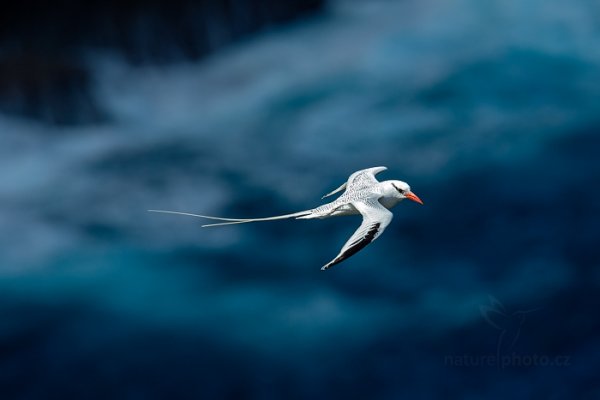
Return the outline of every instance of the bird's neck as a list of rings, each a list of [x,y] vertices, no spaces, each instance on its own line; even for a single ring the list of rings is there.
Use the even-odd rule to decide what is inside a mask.
[[[379,200],[380,202],[385,208],[390,209],[397,205],[402,199],[399,198],[394,196],[395,197],[382,196]]]

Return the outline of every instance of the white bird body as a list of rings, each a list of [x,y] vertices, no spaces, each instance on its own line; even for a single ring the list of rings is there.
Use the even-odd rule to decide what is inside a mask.
[[[148,210],[155,212],[185,215],[227,222],[202,225],[206,227],[239,224],[253,222],[278,220],[291,218],[302,219],[321,219],[335,216],[354,215],[362,214],[363,222],[346,243],[338,255],[331,261],[321,268],[324,270],[348,258],[379,237],[392,220],[393,215],[389,210],[406,198],[423,204],[421,200],[411,191],[409,185],[402,181],[394,180],[380,182],[376,180],[375,175],[387,169],[386,167],[374,167],[355,172],[348,178],[347,182],[323,197],[328,197],[345,190],[336,200],[312,209],[284,215],[263,218],[245,219],[224,218],[172,211],[158,210]]]

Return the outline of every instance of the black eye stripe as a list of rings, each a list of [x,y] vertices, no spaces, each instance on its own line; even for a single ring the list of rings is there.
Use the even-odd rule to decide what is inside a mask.
[[[400,189],[394,184],[392,182],[392,185],[399,193],[404,194],[404,191]]]

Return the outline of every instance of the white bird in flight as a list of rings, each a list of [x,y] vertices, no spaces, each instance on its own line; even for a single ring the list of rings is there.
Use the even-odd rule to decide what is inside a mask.
[[[154,212],[184,215],[226,222],[201,225],[204,227],[208,227],[277,220],[292,218],[299,219],[322,219],[337,216],[361,214],[363,218],[362,223],[346,243],[336,257],[320,269],[325,270],[343,261],[358,252],[379,237],[392,220],[393,214],[389,210],[404,199],[408,199],[423,204],[420,198],[412,192],[408,184],[398,180],[391,180],[380,182],[374,176],[388,168],[382,166],[360,170],[353,173],[344,184],[321,198],[325,198],[345,190],[343,194],[335,200],[316,208],[289,214],[263,218],[243,219],[215,217],[174,211],[158,210],[147,210]]]

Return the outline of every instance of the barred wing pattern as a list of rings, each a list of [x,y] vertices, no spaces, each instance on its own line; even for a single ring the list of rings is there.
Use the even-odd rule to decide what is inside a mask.
[[[361,170],[355,172],[350,176],[346,182],[336,189],[328,193],[322,197],[322,199],[330,196],[340,192],[345,189],[348,191],[354,191],[359,190],[372,185],[379,183],[375,177],[375,175],[383,171],[387,170],[387,167],[380,166],[382,167],[375,167]]]

